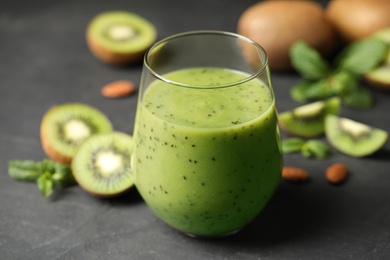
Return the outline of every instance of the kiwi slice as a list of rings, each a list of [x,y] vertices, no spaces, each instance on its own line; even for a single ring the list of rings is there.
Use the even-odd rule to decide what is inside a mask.
[[[366,79],[370,86],[380,89],[390,91],[390,57],[389,60],[389,64],[386,64],[379,67],[369,72],[364,75]],[[390,50],[389,52],[389,58],[390,56]]]
[[[320,136],[324,133],[324,119],[327,114],[338,114],[340,109],[341,103],[340,98],[336,97],[332,97],[332,98],[325,100],[318,101],[303,105],[288,111],[283,112],[279,114],[279,124],[281,128],[285,130],[285,131],[294,135],[308,138]]]
[[[108,118],[103,113],[97,109],[88,105],[79,103],[67,103],[55,106],[48,110],[43,117],[40,128],[41,141],[43,149],[50,158],[57,162],[64,164],[70,164],[71,161],[76,149],[85,139],[94,134],[112,131],[112,125]]]
[[[133,177],[130,166],[131,156],[133,149],[133,140],[131,136],[121,132],[111,132],[92,136],[85,141],[77,150],[71,164],[73,174],[78,184],[85,190],[93,195],[101,197],[111,197],[119,194],[131,188],[134,184]]]
[[[369,155],[380,149],[386,142],[388,138],[388,134],[386,131],[376,128],[367,125],[350,119],[333,115],[327,115],[325,119],[325,134],[330,144],[339,151],[354,157],[361,157]]]
[[[123,65],[135,62],[140,60],[146,51],[154,42],[156,40],[157,34],[155,26],[150,22],[144,18],[136,14],[123,11],[108,11],[99,14],[92,19],[87,27],[86,36],[88,46],[93,54],[99,59],[110,64]]]
[[[378,89],[390,91],[390,27],[387,27],[387,28],[380,30],[372,36],[380,39],[387,43],[388,47],[388,51],[387,55],[382,63],[376,68],[364,74],[364,77],[370,86],[374,88],[378,88]]]

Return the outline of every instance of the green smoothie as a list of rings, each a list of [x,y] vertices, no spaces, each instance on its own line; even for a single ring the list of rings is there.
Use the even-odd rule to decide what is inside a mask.
[[[133,162],[136,186],[144,200],[157,215],[168,224],[181,231],[195,236],[219,236],[228,234],[239,230],[255,218],[268,201],[279,183],[282,164],[279,135],[274,100],[271,90],[261,81],[257,79],[246,81],[247,75],[234,71],[217,68],[191,68],[176,71],[163,76],[168,79],[186,84],[193,87],[177,86],[160,81],[156,81],[149,86],[139,100],[134,132],[135,144]],[[243,81],[232,88],[226,85],[239,81]]]

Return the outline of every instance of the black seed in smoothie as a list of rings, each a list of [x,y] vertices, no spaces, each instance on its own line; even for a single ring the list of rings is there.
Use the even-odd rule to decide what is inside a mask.
[[[187,177],[185,176],[182,177],[184,178],[182,179],[187,180]]]
[[[196,145],[194,144],[192,144],[192,147],[196,147]]]
[[[214,157],[212,157],[212,161],[216,161],[216,158]]]

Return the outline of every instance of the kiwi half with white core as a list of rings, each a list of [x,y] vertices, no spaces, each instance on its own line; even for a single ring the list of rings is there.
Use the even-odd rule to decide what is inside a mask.
[[[55,106],[48,110],[43,117],[41,124],[40,131],[42,146],[47,155],[55,161],[64,164],[70,164],[71,161],[77,147],[87,138],[94,134],[108,132],[112,131],[112,125],[108,118],[99,110],[89,105],[78,103],[67,103]]]
[[[338,97],[334,97],[329,99],[314,102],[300,106],[288,111],[283,112],[279,114],[279,124],[281,128],[285,130],[285,131],[294,135],[308,138],[322,135],[324,132],[324,119],[327,114],[338,114],[340,109],[341,101]]]
[[[92,19],[87,28],[87,42],[91,51],[95,56],[103,61],[111,64],[122,65],[134,62],[140,60],[148,48],[153,44],[157,37],[157,33],[154,25],[144,18],[136,14],[123,11],[110,11],[99,14]]]
[[[80,146],[75,154],[71,165],[73,174],[78,184],[85,190],[93,195],[101,197],[111,197],[120,194],[129,189],[134,185],[133,175],[131,169],[131,157],[133,150],[133,140],[131,136],[121,132],[113,132],[109,133],[99,134],[90,137]]]
[[[363,157],[372,154],[381,148],[386,142],[388,138],[388,133],[381,129],[375,128],[365,124],[343,117],[332,115],[327,115],[325,119],[325,134],[330,144],[339,151],[354,157]]]

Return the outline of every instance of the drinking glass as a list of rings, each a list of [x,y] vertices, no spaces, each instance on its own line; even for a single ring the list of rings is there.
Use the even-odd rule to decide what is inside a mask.
[[[220,31],[191,31],[165,38],[151,47],[145,56],[140,88],[134,131],[134,140],[135,144],[132,162],[136,187],[146,203],[156,215],[168,225],[188,235],[198,237],[216,237],[228,235],[239,231],[254,219],[267,203],[277,187],[280,180],[282,164],[280,140],[275,103],[265,51],[256,43],[247,38],[233,33]]]

